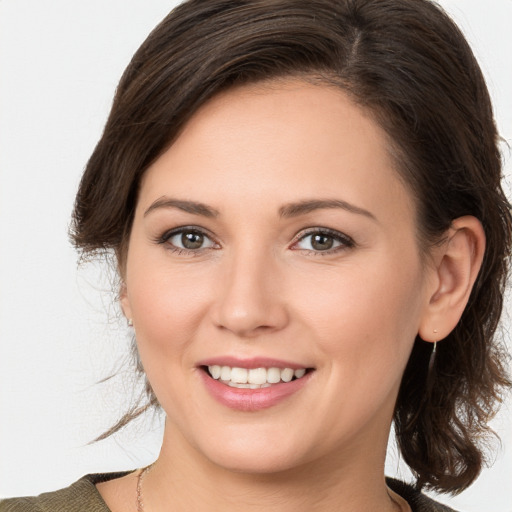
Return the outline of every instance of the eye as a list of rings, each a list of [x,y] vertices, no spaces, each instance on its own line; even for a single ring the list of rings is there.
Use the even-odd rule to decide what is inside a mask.
[[[336,231],[324,228],[319,228],[302,235],[292,247],[294,249],[304,250],[318,253],[321,252],[331,253],[341,249],[353,247],[354,243],[352,239],[346,235]]]
[[[190,252],[197,252],[204,249],[215,248],[217,245],[210,237],[200,230],[192,228],[182,228],[173,230],[164,234],[158,242],[170,245],[172,250]]]

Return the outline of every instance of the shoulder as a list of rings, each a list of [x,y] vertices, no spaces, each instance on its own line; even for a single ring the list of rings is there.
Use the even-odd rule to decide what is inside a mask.
[[[415,489],[414,487],[399,480],[389,478],[385,479],[390,489],[404,498],[409,504],[413,512],[458,512],[453,509],[445,505],[439,503]]]
[[[89,512],[110,512],[110,511],[96,488],[95,484],[123,476],[128,473],[112,473],[108,474],[87,475],[68,487],[57,491],[40,494],[39,496],[15,498],[0,500],[0,512],[82,512],[86,510]]]

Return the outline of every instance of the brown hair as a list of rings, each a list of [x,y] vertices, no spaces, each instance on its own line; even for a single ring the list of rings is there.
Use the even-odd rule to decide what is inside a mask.
[[[431,376],[427,369],[431,346],[417,339],[402,381],[394,416],[396,436],[403,457],[417,478],[417,484],[445,492],[460,492],[476,478],[484,462],[481,440],[509,383],[504,367],[504,348],[494,337],[501,311],[510,255],[512,223],[509,204],[501,188],[501,161],[490,99],[481,71],[462,33],[446,14],[431,0],[189,0],[175,9],[157,26],[133,57],[120,82],[103,135],[89,161],[76,198],[72,239],[85,254],[114,249],[122,272],[140,179],[146,169],[173,141],[192,114],[213,95],[233,85],[290,76],[314,77],[339,87],[376,119],[391,139],[398,170],[417,200],[419,236],[425,251],[443,235],[457,216],[473,215],[482,222],[488,242],[483,264],[462,319],[440,346]],[[144,411],[148,406],[134,407],[109,433]],[[158,404],[148,383],[149,405]],[[427,379],[433,379],[434,386],[427,386]]]

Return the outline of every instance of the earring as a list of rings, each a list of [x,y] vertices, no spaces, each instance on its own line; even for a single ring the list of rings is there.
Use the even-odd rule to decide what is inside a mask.
[[[432,351],[429,359],[427,376],[426,385],[426,395],[427,397],[431,396],[432,391],[433,387],[433,382],[434,378],[433,373],[437,350],[437,339],[433,345]],[[437,334],[437,329],[433,329],[434,334]]]
[[[428,367],[426,387],[426,397],[430,397],[432,393],[432,389],[434,386],[434,364],[436,360],[437,348],[437,336],[435,336],[436,340],[432,349],[428,363]],[[434,334],[438,335],[437,334],[437,329],[434,329]]]
[[[133,325],[133,320],[130,318],[128,318],[127,321],[127,325],[130,327],[134,326]]]
[[[433,347],[432,352],[430,356],[428,368],[429,375],[431,373],[433,368],[436,356],[437,341],[435,341]]]

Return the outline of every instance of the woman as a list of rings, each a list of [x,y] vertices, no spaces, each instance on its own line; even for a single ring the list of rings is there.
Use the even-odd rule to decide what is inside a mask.
[[[489,98],[479,69],[461,33],[433,3],[421,0],[187,2],[170,14],[141,47],[122,78],[105,132],[89,162],[76,199],[73,239],[83,252],[114,251],[121,279],[120,304],[135,334],[150,405],[160,404],[167,418],[161,455],[151,467],[124,475],[90,476],[66,490],[34,500],[4,502],[5,510],[31,510],[46,505],[95,510],[260,510],[271,507],[275,510],[446,510],[418,492],[423,486],[443,492],[460,492],[477,477],[483,461],[478,441],[508,383],[493,336],[500,313],[511,235],[510,209],[500,187],[501,169]],[[416,489],[383,477],[385,450],[392,420],[402,454],[417,478]]]

